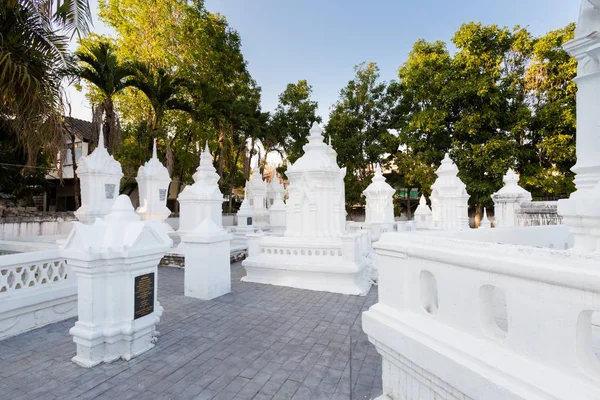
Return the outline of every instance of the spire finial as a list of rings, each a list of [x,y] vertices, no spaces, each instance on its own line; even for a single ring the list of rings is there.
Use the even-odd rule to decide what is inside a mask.
[[[381,168],[380,163],[376,163],[375,170],[375,175],[378,176],[382,176],[382,172]]]
[[[205,148],[204,152],[208,153],[209,151],[208,143],[209,142],[205,141]]]
[[[157,149],[156,138],[154,138],[153,144],[153,148],[152,157],[153,159],[157,159]]]
[[[98,147],[101,148],[105,148],[104,137],[104,135],[102,131],[100,131],[99,136],[98,143]]]

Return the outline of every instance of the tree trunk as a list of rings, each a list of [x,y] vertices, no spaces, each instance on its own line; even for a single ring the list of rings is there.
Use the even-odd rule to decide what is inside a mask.
[[[76,210],[80,208],[80,187],[78,178],[76,170],[77,169],[77,165],[75,149],[75,136],[73,132],[69,131],[70,138],[71,142],[71,146],[70,150],[72,159],[73,177],[74,183],[74,196],[75,208]]]
[[[219,123],[219,135],[218,139],[219,149],[218,172],[220,177],[219,182],[220,185],[223,184],[224,156],[224,134],[223,127],[222,123]]]
[[[112,98],[108,97],[105,101],[105,118],[103,126],[103,132],[105,144],[109,154],[113,155],[114,139],[111,133],[111,127],[113,126],[114,116],[114,105],[112,101]]]

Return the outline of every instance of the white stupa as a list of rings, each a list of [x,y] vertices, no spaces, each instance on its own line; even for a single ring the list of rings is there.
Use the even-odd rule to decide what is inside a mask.
[[[249,180],[246,182],[245,193],[245,199],[248,199],[250,208],[252,209],[252,224],[257,228],[264,230],[269,229],[269,215],[266,207],[267,199],[267,184],[263,179],[258,166],[258,162],[255,160],[252,166],[252,173]]]
[[[109,154],[104,144],[104,135],[100,132],[98,145],[92,153],[87,156],[81,157],[78,162],[77,173],[80,180],[81,192],[81,207],[74,213],[78,220],[84,223],[90,224],[94,222],[96,218],[102,218],[110,212],[115,201],[119,194],[120,182],[123,175],[122,169],[120,163],[115,160],[113,156]]]
[[[181,238],[192,231],[203,222],[205,218],[210,217],[217,226],[222,227],[222,210],[223,196],[218,186],[219,177],[213,165],[213,159],[206,143],[205,150],[201,153],[200,160],[200,164],[193,176],[194,184],[187,186],[178,197],[180,205],[180,224],[178,232]]]
[[[429,229],[431,225],[432,221],[432,211],[428,205],[427,205],[425,196],[421,195],[418,207],[417,208],[414,213],[414,217],[416,224],[416,229],[420,230],[423,229]]]
[[[366,198],[366,218],[365,222],[368,224],[389,224],[393,226],[394,222],[393,196],[395,191],[386,181],[379,164],[377,164],[375,168],[375,174],[372,180],[372,182],[363,192]]]
[[[164,222],[172,212],[166,205],[169,187],[171,180],[167,169],[159,160],[157,156],[156,139],[154,141],[152,158],[142,166],[139,167],[136,179],[138,184],[140,204],[136,211],[142,220],[154,220],[163,222],[163,227],[168,231],[174,230],[170,226]]]
[[[281,183],[276,171],[274,171],[273,176],[271,180],[267,186],[267,208],[270,209],[275,202],[278,196],[283,200],[285,197],[285,186]]]
[[[285,203],[283,202],[281,193],[278,192],[273,203],[269,209],[269,213],[271,232],[273,234],[284,234],[286,227],[286,212],[287,214]]]
[[[432,186],[431,203],[432,201],[432,228],[444,230],[462,230],[469,229],[468,206],[469,195],[466,190],[466,186],[457,175],[459,170],[446,152],[444,159],[436,172],[438,178]]]
[[[499,190],[491,196],[494,203],[494,209],[495,227],[508,228],[512,228],[517,226],[517,220],[516,215],[521,203],[532,201],[531,193],[519,186],[519,176],[514,170],[509,169],[503,179],[505,185]]]
[[[487,210],[488,209],[484,208],[483,213],[483,215],[479,223],[478,229],[487,229],[492,228],[491,222],[487,214]]]
[[[284,237],[272,236],[264,236],[260,238],[257,246],[250,246],[249,257],[242,263],[248,273],[244,281],[295,287],[306,289],[360,295],[366,294],[370,288],[369,271],[365,268],[366,260],[361,251],[359,234],[345,234],[345,198],[343,180],[346,172],[337,165],[335,151],[323,142],[322,129],[315,123],[310,131],[309,142],[304,147],[304,155],[288,168],[287,175],[289,179],[286,224]]]

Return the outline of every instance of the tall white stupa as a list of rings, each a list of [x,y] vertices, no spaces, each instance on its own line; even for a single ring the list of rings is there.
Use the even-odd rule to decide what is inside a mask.
[[[469,229],[468,206],[468,201],[470,197],[466,190],[466,185],[462,182],[458,176],[459,170],[447,152],[440,166],[436,171],[438,177],[434,184],[431,186],[432,192],[430,199],[432,204],[432,228],[444,230],[464,230]]]
[[[305,154],[287,169],[286,175],[289,179],[286,222],[286,229],[283,237],[271,236],[254,237],[258,245],[249,245],[249,257],[242,263],[248,273],[244,281],[270,284],[315,290],[358,295],[365,295],[370,287],[369,272],[366,266],[366,260],[361,251],[359,234],[345,232],[345,207],[344,179],[346,171],[337,165],[335,152],[332,147],[324,143],[321,127],[315,123],[310,131],[309,141],[303,148]]]

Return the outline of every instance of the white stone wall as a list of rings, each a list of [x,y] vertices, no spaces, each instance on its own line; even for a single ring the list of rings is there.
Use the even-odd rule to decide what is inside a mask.
[[[386,233],[375,246],[378,258],[379,286],[379,302],[363,315],[363,328],[383,357],[383,393],[393,400],[462,399],[506,400],[511,399],[600,399],[600,362],[596,354],[594,322],[600,314],[600,254],[461,240],[454,233],[443,235],[412,233]]]
[[[77,312],[77,295],[76,280],[65,260],[60,257],[58,250],[49,250],[14,254],[0,256],[0,340],[46,325],[76,316]]]
[[[15,238],[41,236],[66,235],[72,230],[72,220],[55,220],[53,221],[33,221],[11,222],[0,223],[0,240]]]

